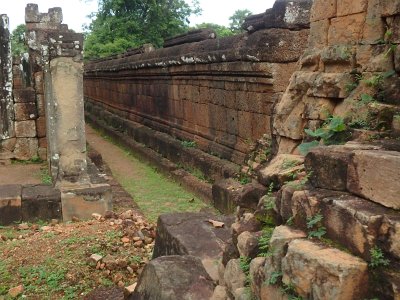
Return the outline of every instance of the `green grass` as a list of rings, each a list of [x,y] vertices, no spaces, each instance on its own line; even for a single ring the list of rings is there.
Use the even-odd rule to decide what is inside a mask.
[[[160,214],[175,212],[198,212],[201,208],[210,207],[193,194],[186,190],[178,183],[157,172],[154,167],[140,161],[134,152],[114,140],[101,131],[97,131],[103,138],[123,150],[126,157],[130,162],[135,171],[135,176],[128,178],[116,171],[112,172],[115,178],[133,198],[147,218],[152,222],[156,221]]]

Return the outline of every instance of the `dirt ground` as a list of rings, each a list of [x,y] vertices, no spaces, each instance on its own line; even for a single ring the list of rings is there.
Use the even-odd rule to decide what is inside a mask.
[[[105,288],[114,293],[121,293],[122,289],[135,283],[141,271],[152,255],[155,235],[155,221],[158,214],[173,211],[196,211],[206,206],[176,183],[162,176],[151,167],[141,162],[130,152],[117,146],[88,127],[87,136],[89,147],[89,157],[99,157],[98,149],[106,163],[100,170],[113,188],[114,212],[110,212],[105,216],[95,216],[93,220],[59,224],[55,221],[30,224],[16,224],[12,226],[0,226],[0,300],[19,299],[98,299],[95,292]],[[43,165],[37,164],[24,165],[14,164],[10,166],[0,168],[0,184],[15,183],[40,183],[49,175],[42,172]],[[103,289],[99,294],[104,295]]]

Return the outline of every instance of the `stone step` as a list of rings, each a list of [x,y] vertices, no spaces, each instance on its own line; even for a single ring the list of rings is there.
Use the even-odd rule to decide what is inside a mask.
[[[350,143],[340,146],[318,147],[310,151],[307,155],[305,161],[305,167],[308,174],[310,174],[310,182],[314,187],[340,191],[347,191],[390,208],[400,209],[400,153],[395,151],[386,151],[380,146]]]
[[[296,191],[290,186],[285,186],[277,199],[277,207],[282,213],[285,220],[292,218],[295,225],[305,230],[316,230],[322,226],[326,228],[326,233],[325,237],[347,248],[354,254],[360,256],[369,261],[371,249],[378,246],[394,258],[400,259],[400,212],[345,192],[340,192],[321,189],[317,189],[301,191]],[[318,214],[322,216],[321,222],[312,228],[307,228],[307,220]]]

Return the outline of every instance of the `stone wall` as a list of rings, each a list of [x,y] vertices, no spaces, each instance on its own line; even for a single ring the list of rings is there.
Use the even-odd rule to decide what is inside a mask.
[[[90,62],[85,65],[84,85],[87,113],[93,115],[97,119],[108,119],[105,114],[110,113],[125,120],[151,128],[158,132],[166,133],[181,140],[195,141],[199,149],[239,164],[243,163],[246,157],[254,148],[256,141],[264,137],[271,140],[271,119],[274,106],[280,98],[307,42],[308,33],[307,24],[296,28],[291,28],[283,21],[276,25],[231,37],[213,39],[209,38],[200,42],[179,44],[168,41],[173,46],[139,54],[128,53],[107,59]],[[182,36],[179,40],[194,40],[189,36]],[[300,11],[309,12],[309,7]]]
[[[355,1],[337,0],[316,0],[311,11],[310,37],[308,47],[299,61],[299,68],[293,75],[289,85],[274,112],[273,130],[280,144],[280,152],[285,153],[296,152],[296,148],[303,139],[310,139],[303,130],[307,128],[314,130],[322,125],[332,114],[341,117],[352,131],[352,139],[363,139],[392,130],[398,131],[396,118],[399,114],[399,93],[400,83],[399,50],[400,34],[398,26],[400,16],[398,1],[390,0],[379,1],[375,0],[359,0]]]

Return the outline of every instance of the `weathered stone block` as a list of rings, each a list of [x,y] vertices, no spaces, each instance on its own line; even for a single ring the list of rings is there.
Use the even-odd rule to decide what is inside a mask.
[[[252,183],[242,186],[237,180],[231,179],[225,179],[220,181],[213,185],[212,189],[213,199],[213,205],[219,210],[224,213],[233,213],[238,205],[247,208],[256,208],[260,198],[262,197],[266,190],[264,186],[256,183]]]
[[[227,287],[228,291],[232,294],[234,294],[237,289],[242,288],[245,286],[246,278],[246,276],[240,265],[240,259],[232,259],[227,263],[224,275],[224,281]]]
[[[229,218],[205,213],[172,213],[159,216],[157,228],[157,235],[153,254],[153,258],[168,255],[191,255],[203,258],[207,257],[212,258],[218,258],[224,249],[224,245],[230,237],[230,233],[229,228],[233,221]],[[215,228],[207,221],[211,219],[225,223],[224,227],[220,228]]]
[[[149,262],[144,269],[139,279],[138,283],[134,292],[128,299],[133,300],[158,299],[172,300],[179,299],[189,299],[198,300],[209,299],[213,296],[214,284],[204,269],[199,258],[192,256],[165,256],[159,257]]]
[[[254,296],[258,299],[260,299],[261,292],[261,288],[265,281],[264,266],[266,261],[266,257],[256,257],[251,261],[249,271],[250,278],[252,279],[250,285],[251,283],[251,289]]]
[[[283,282],[286,284],[292,284],[297,292],[301,297],[317,299],[335,299],[340,300],[363,299],[367,292],[368,288],[368,265],[364,261],[357,257],[348,254],[339,250],[322,246],[308,240],[295,240],[290,242],[287,253],[282,262]]]
[[[293,174],[303,171],[303,165],[304,159],[301,155],[281,154],[273,159],[267,166],[259,170],[258,175],[258,180],[267,187],[273,184],[274,188],[278,188],[282,186],[285,182],[293,180]]]
[[[310,26],[310,35],[308,40],[308,44],[309,48],[314,48],[318,49],[322,48],[328,44],[328,34],[329,30],[330,22],[327,18],[322,20],[316,21],[311,23]]]
[[[21,185],[0,185],[0,225],[8,225],[14,222],[19,222],[21,219]]]
[[[36,124],[37,136],[40,138],[42,138],[46,136],[46,118],[44,117],[40,117],[36,120]]]
[[[355,151],[349,165],[347,187],[350,192],[366,198],[390,208],[400,209],[400,202],[399,195],[400,187],[399,183],[400,175],[400,155],[398,152],[384,151]]]
[[[16,137],[29,138],[36,137],[36,127],[35,120],[28,120],[26,121],[21,121],[15,122],[15,129]]]
[[[63,220],[66,221],[70,221],[74,217],[84,220],[85,219],[91,219],[94,212],[103,215],[107,211],[112,210],[112,198],[111,189],[108,184],[96,184],[89,187],[76,185],[76,187],[61,187],[61,196]]]
[[[227,288],[224,286],[218,285],[214,290],[212,297],[211,296],[210,300],[226,300],[228,299]]]
[[[306,156],[304,164],[307,172],[310,176],[310,183],[315,187],[342,191],[346,191],[347,187],[347,171],[352,153],[343,149],[342,147],[332,146],[327,147],[320,147],[312,149]]]
[[[369,0],[337,0],[337,16],[344,16],[358,13],[365,12],[367,11],[368,1]]]
[[[59,190],[51,186],[45,185],[36,185],[34,186],[27,186],[23,187],[22,192],[22,220],[25,221],[47,220],[56,219],[62,219],[61,204],[61,194]]]
[[[14,101],[17,103],[24,103],[22,102],[34,103],[36,99],[36,97],[35,92],[33,88],[27,88],[23,89],[14,89],[13,91]]]
[[[310,18],[311,22],[313,22],[325,19],[330,19],[336,16],[337,8],[337,0],[315,0],[311,10],[311,14]]]
[[[264,273],[266,282],[269,282],[273,273],[280,272],[282,271],[282,265],[281,267],[282,260],[286,254],[286,252],[288,245],[292,240],[305,238],[306,234],[302,231],[293,229],[287,226],[279,226],[275,228],[269,243],[269,252],[273,254],[267,258],[264,269]]]
[[[400,14],[400,3],[396,2],[398,1],[388,0],[383,0],[381,1],[382,11],[382,16],[386,17],[395,15]]]
[[[361,13],[342,17],[338,17],[331,20],[331,25],[329,29],[328,40],[328,45],[347,44],[354,45],[360,41],[362,37],[362,27],[365,21],[365,13]]]
[[[317,77],[312,87],[308,90],[307,94],[310,96],[320,97],[327,98],[345,98],[349,95],[349,91],[345,88],[349,83],[353,82],[353,78],[350,74],[342,73],[320,73]]]
[[[18,138],[16,141],[15,149],[14,154],[15,154],[15,158],[21,160],[28,160],[36,156],[37,156],[38,146],[38,140],[35,138]]]
[[[237,239],[238,241],[237,246],[240,256],[252,258],[256,257],[256,256],[258,252],[258,241],[261,235],[261,232],[251,232],[245,231],[239,235]]]
[[[36,119],[37,117],[37,113],[36,104],[34,103],[17,103],[14,105],[15,119],[16,121],[20,121]]]
[[[300,29],[309,27],[310,19],[310,12],[312,5],[312,1],[297,1],[277,0],[274,4],[273,8],[267,10],[264,19],[264,24],[265,28],[279,28]]]

